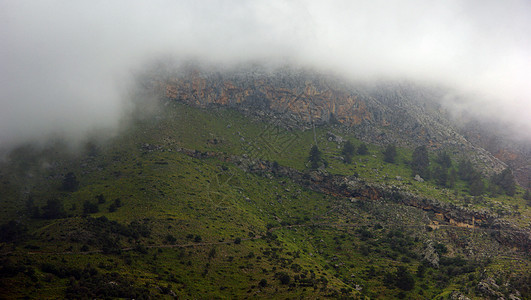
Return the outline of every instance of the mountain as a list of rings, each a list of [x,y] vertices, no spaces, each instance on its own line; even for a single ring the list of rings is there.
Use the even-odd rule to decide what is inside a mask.
[[[270,69],[255,66],[228,70],[192,67],[144,76],[142,83],[149,90],[138,96],[137,111],[121,134],[105,142],[94,139],[73,151],[60,139],[42,148],[30,144],[14,150],[0,167],[0,279],[0,294],[6,298],[323,298],[412,298],[417,299],[530,298],[531,206],[520,186],[510,186],[511,172],[503,172],[505,164],[469,139],[440,106],[437,99],[446,93],[440,89],[421,87],[408,83],[355,83],[313,71],[288,68]],[[429,177],[421,178],[413,169],[418,146],[427,146]],[[473,163],[466,172],[461,160],[469,157]],[[479,183],[488,189],[478,191],[471,188]],[[440,157],[447,150],[449,167]],[[388,160],[389,145],[397,154]],[[474,173],[476,182],[465,175]],[[498,173],[494,182],[487,177]]]
[[[487,174],[500,171],[506,167],[505,163],[476,143],[471,142],[466,136],[470,136],[471,130],[466,131],[453,122],[448,112],[442,107],[441,102],[452,90],[424,86],[406,82],[384,82],[376,83],[350,82],[337,77],[303,69],[283,68],[268,70],[259,67],[249,68],[239,68],[228,71],[207,71],[197,67],[190,67],[181,73],[171,76],[162,81],[166,97],[202,107],[213,104],[226,105],[256,115],[264,115],[266,119],[270,119],[270,115],[283,119],[285,126],[307,129],[313,124],[317,125],[336,121],[352,129],[357,138],[368,142],[382,145],[393,143],[412,148],[419,145],[426,145],[433,150],[445,149],[458,156],[468,155]]]

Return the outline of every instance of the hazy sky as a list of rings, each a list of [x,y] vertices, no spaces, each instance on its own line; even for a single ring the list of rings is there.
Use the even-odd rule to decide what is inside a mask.
[[[113,128],[127,109],[127,90],[130,86],[130,76],[147,62],[162,56],[191,57],[218,62],[236,63],[248,60],[279,61],[332,70],[354,78],[367,79],[384,78],[418,80],[449,85],[469,95],[472,100],[465,102],[448,102],[451,107],[474,107],[487,117],[502,118],[531,134],[531,1],[489,0],[473,1],[460,0],[340,1],[160,1],[8,1],[0,0],[0,145],[9,147],[18,143],[55,134],[79,137],[96,127]]]

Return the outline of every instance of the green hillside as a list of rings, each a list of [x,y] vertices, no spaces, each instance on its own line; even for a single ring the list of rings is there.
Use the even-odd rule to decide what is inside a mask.
[[[339,175],[370,185],[390,187],[451,205],[487,212],[503,222],[511,222],[513,230],[529,230],[530,206],[519,186],[514,196],[485,191],[481,196],[471,196],[468,183],[458,178],[453,187],[437,186],[435,178],[421,182],[414,180],[410,165],[413,149],[398,149],[395,163],[385,163],[382,146],[368,144],[368,154],[354,154],[351,163],[344,163],[341,151],[347,139],[357,148],[362,144],[349,129],[336,125],[287,130],[274,121],[266,122],[229,109],[216,107],[201,109],[174,102],[163,102],[155,117],[137,118],[120,135],[105,143],[94,141],[72,151],[60,141],[45,149],[26,146],[13,152],[0,170],[0,220],[3,225],[0,247],[0,298],[185,298],[378,298],[443,299],[461,294],[474,298],[505,296],[531,297],[531,265],[525,244],[502,242],[500,226],[465,228],[439,219],[436,212],[402,204],[387,198],[345,197],[281,173],[248,171],[267,163],[301,174],[311,183],[312,177]],[[325,161],[318,170],[311,170],[308,155],[316,141]],[[430,153],[431,168],[436,168],[435,153]]]

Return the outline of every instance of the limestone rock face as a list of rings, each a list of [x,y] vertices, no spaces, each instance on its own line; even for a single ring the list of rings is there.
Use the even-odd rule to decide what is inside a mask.
[[[245,67],[231,70],[219,70],[192,68],[179,72],[164,79],[161,84],[165,97],[197,106],[221,105],[233,107],[249,114],[266,119],[281,120],[288,128],[293,127],[307,130],[310,126],[326,123],[340,123],[350,128],[361,140],[382,145],[393,143],[402,146],[413,148],[419,145],[425,145],[433,149],[443,148],[457,156],[469,154],[486,175],[501,171],[506,165],[482,147],[475,146],[454,127],[448,114],[440,104],[448,92],[442,89],[419,86],[411,83],[383,82],[372,84],[348,81],[313,71],[288,68],[269,70],[258,67]]]
[[[418,181],[419,182],[424,182],[424,180],[420,175],[416,174],[414,178],[414,180]]]

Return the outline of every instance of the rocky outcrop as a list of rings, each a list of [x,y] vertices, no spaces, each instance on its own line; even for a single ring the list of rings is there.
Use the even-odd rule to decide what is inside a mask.
[[[501,171],[506,165],[481,147],[476,147],[454,128],[445,112],[438,103],[446,95],[444,90],[424,87],[406,83],[381,83],[371,85],[346,81],[335,77],[308,71],[287,68],[272,70],[268,70],[258,67],[241,68],[230,70],[202,69],[198,67],[187,69],[164,80],[161,85],[167,98],[203,107],[211,105],[221,105],[233,107],[247,114],[259,117],[267,121],[280,120],[284,127],[306,129],[312,124],[317,125],[329,122],[339,122],[352,130],[361,140],[382,145],[393,143],[412,148],[419,145],[425,145],[433,149],[445,148],[455,155],[470,156],[484,172],[488,174]]]
[[[382,184],[370,184],[354,176],[332,175],[323,170],[314,170],[303,172],[267,161],[250,158],[246,156],[228,156],[222,153],[210,152],[203,152],[182,148],[176,148],[175,150],[199,159],[215,157],[221,160],[233,163],[245,171],[263,176],[272,176],[287,177],[299,184],[315,191],[347,199],[361,199],[366,201],[385,200],[404,205],[413,207],[434,213],[442,223],[448,226],[468,228],[481,228],[488,231],[502,245],[519,248],[523,253],[531,253],[531,231],[524,229],[519,229],[507,222],[499,219],[485,210],[474,210],[450,204],[433,199],[421,197],[404,190],[399,187]]]

